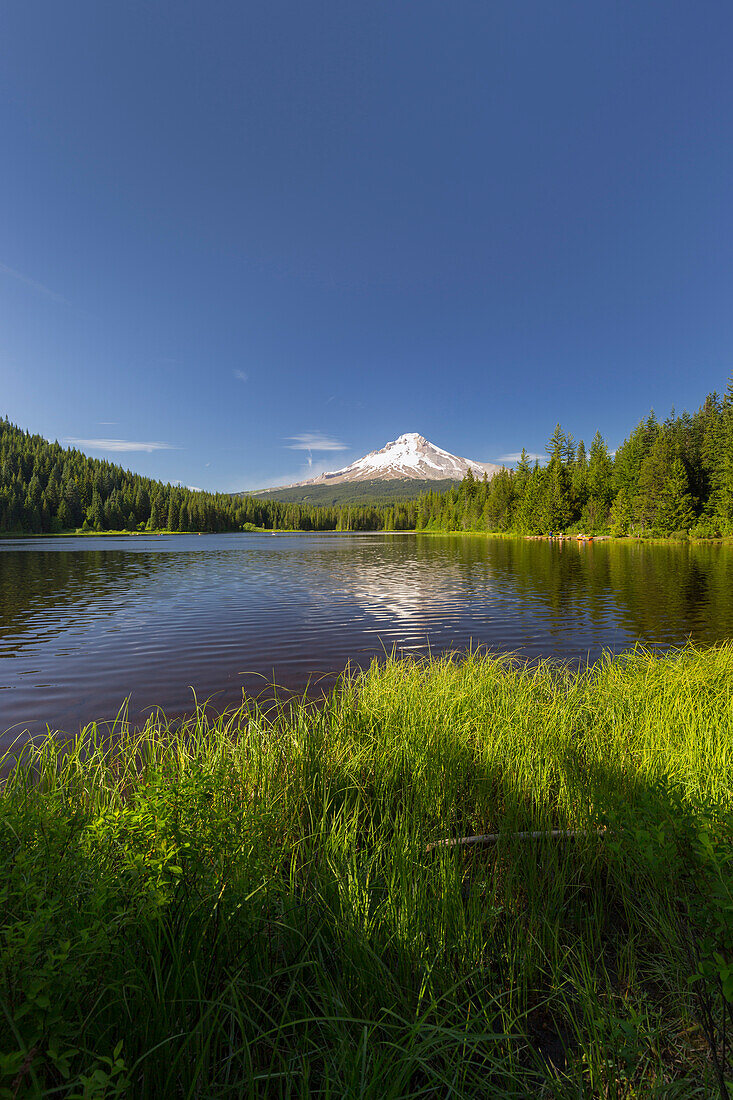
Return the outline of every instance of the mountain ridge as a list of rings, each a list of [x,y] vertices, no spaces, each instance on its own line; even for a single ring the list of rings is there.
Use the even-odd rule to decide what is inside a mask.
[[[288,487],[278,487],[263,491],[250,491],[236,495],[264,502],[268,501],[328,507],[337,507],[347,505],[387,505],[415,501],[428,492],[441,493],[460,485],[461,481],[454,479],[403,479],[394,478],[387,480],[374,479],[333,484],[325,483],[317,484],[309,483]]]
[[[380,449],[371,452],[347,466],[334,471],[321,474],[314,478],[288,485],[249,491],[253,495],[262,496],[319,486],[361,482],[419,481],[424,482],[457,482],[462,480],[470,470],[477,477],[492,477],[503,468],[497,464],[480,462],[454,455],[430,442],[423,436],[415,432],[403,434]]]

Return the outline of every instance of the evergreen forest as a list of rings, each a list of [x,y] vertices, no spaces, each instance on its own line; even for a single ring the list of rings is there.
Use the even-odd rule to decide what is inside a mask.
[[[598,431],[588,447],[558,425],[547,445],[547,462],[531,461],[524,450],[515,469],[505,469],[488,481],[469,476],[449,490],[425,492],[417,501],[320,506],[247,496],[197,491],[156,481],[21,430],[6,419],[0,421],[0,532],[11,534],[111,531],[229,532],[254,529],[324,531],[475,530],[533,535],[561,532],[642,536],[715,537],[733,534],[733,376],[724,395],[710,394],[695,414],[670,415],[663,423],[649,413],[613,455]]]

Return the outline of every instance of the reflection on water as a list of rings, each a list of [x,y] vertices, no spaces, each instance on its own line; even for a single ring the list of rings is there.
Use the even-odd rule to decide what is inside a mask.
[[[125,697],[131,695],[131,713],[138,716],[155,703],[174,713],[191,709],[192,687],[200,700],[212,697],[225,706],[273,681],[298,690],[323,673],[326,685],[347,661],[363,664],[392,647],[418,653],[480,644],[529,657],[594,658],[605,648],[618,650],[639,641],[664,647],[690,638],[710,643],[733,633],[733,552],[720,545],[609,543],[578,544],[471,536],[335,535],[294,536],[225,535],[0,542],[0,729],[75,728],[86,720],[112,717]]]

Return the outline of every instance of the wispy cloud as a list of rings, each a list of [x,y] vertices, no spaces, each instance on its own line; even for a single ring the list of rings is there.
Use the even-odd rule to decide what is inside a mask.
[[[249,381],[249,377],[248,373],[240,369],[236,369],[232,372],[234,377],[240,381],[245,383]]]
[[[100,426],[114,426],[118,423],[114,421],[99,421],[98,424]]]
[[[522,456],[520,451],[499,456],[497,460],[500,463],[515,463],[520,461]],[[548,457],[547,454],[539,454],[530,452],[526,452],[526,457],[532,462],[538,461],[542,463],[546,462]]]
[[[344,451],[349,449],[348,446],[337,440],[317,432],[312,433],[304,433],[291,437],[287,437],[290,441],[285,445],[290,449],[297,450],[327,452],[325,451]]]
[[[145,452],[150,453],[155,451],[181,449],[174,445],[160,441],[146,442],[115,439],[87,439],[72,437],[66,437],[63,442],[72,446],[84,449],[112,452]]]
[[[69,305],[69,301],[64,297],[47,287],[43,284],[0,262],[0,273],[8,276],[23,284],[33,290],[60,304]]]
[[[333,472],[335,463],[332,461],[325,460],[315,461],[309,454],[307,464],[288,473],[276,476],[267,473],[254,482],[249,477],[249,484],[244,483],[246,487],[241,491],[252,491],[267,488],[274,488],[294,485],[314,478],[323,473]],[[237,491],[241,489],[241,484],[237,486]]]
[[[332,395],[326,399],[325,404],[328,405],[336,402],[338,407],[351,411],[363,409],[365,407],[362,401],[345,400],[337,395]]]

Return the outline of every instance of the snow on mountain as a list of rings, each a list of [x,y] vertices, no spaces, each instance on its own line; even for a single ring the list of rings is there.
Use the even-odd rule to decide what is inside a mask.
[[[386,480],[403,479],[427,480],[462,479],[470,468],[477,477],[483,477],[484,471],[491,478],[503,467],[494,464],[475,461],[453,455],[431,443],[422,436],[414,432],[404,434],[379,450],[374,451],[346,467],[298,484],[305,485],[332,484],[380,479]]]

